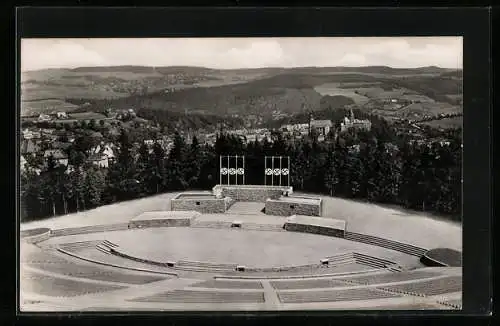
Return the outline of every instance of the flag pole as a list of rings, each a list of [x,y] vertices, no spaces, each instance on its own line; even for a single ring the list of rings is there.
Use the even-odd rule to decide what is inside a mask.
[[[288,155],[288,185],[290,188],[290,179],[291,169],[290,162],[290,158]]]
[[[271,160],[272,167],[271,167],[273,175],[272,173],[272,186],[274,186],[274,159],[275,157],[273,156],[272,155]]]
[[[267,167],[267,156],[265,156],[265,166],[264,173],[265,185],[267,185],[267,177],[266,173]]]

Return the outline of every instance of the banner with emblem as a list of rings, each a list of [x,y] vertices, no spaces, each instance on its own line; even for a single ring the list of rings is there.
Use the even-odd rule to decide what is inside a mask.
[[[245,184],[245,157],[236,155],[225,155],[220,157],[219,167],[220,169],[220,177],[219,184],[225,184],[232,185]]]
[[[264,185],[285,186],[290,186],[290,158],[287,156],[266,156],[264,164]]]

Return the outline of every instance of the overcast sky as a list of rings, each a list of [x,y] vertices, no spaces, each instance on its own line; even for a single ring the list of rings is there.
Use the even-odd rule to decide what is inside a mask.
[[[398,37],[380,38],[376,37],[336,38],[321,38],[149,38],[121,39],[25,39],[21,40],[21,71],[49,68],[71,68],[85,66],[107,66],[130,65],[159,66],[197,66],[224,69],[272,67],[292,67],[315,66],[321,67],[344,66],[362,66],[379,65],[406,68],[429,66],[437,66],[445,68],[462,68],[462,37]]]

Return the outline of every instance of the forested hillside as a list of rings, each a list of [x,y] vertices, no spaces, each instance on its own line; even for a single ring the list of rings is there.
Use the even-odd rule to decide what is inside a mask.
[[[68,149],[73,170],[67,174],[65,168],[58,167],[50,157],[47,165],[39,175],[30,167],[30,162],[22,175],[21,192],[23,220],[38,219],[49,216],[82,210],[119,201],[170,191],[190,189],[210,189],[218,181],[218,155],[230,153],[244,156],[250,161],[263,163],[262,157],[266,155],[289,155],[292,163],[291,176],[292,187],[299,191],[311,192],[381,203],[402,205],[407,208],[446,215],[459,221],[461,210],[461,172],[462,166],[461,129],[449,130],[445,136],[450,145],[443,145],[438,141],[425,144],[409,143],[399,138],[391,127],[383,120],[372,119],[373,127],[370,132],[350,132],[323,142],[317,142],[313,136],[296,142],[287,142],[280,133],[273,133],[274,142],[251,142],[245,145],[239,138],[222,134],[218,136],[214,146],[201,145],[195,138],[189,146],[179,134],[175,134],[173,148],[167,154],[157,142],[150,148],[143,144],[136,152],[128,132],[123,129],[117,141],[116,161],[107,168],[99,168],[84,160],[89,154],[88,147],[81,147],[87,142],[78,141]],[[248,180],[260,180],[264,167],[256,163],[248,172]]]

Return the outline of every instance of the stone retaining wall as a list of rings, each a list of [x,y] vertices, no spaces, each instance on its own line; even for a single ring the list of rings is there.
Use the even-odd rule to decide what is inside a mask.
[[[189,227],[191,224],[191,218],[168,218],[164,219],[160,219],[140,220],[133,220],[129,222],[129,229],[135,228],[154,227]]]
[[[21,236],[22,240],[28,243],[33,244],[44,241],[49,239],[51,235],[51,230],[48,228],[41,228],[39,229],[35,229],[23,231],[21,231]]]
[[[285,216],[297,215],[316,216],[321,216],[321,198],[313,203],[309,202],[294,201],[290,201],[290,196],[287,201],[285,201],[278,199],[270,199],[266,200],[265,211],[266,215]]]
[[[293,191],[293,188],[284,186],[271,186],[239,185],[216,185],[212,190],[214,195],[220,195],[224,197],[229,197],[236,201],[264,202],[269,198],[276,199],[280,198],[283,194],[283,192],[288,192],[290,195]]]
[[[341,229],[337,229],[332,227],[315,225],[301,224],[297,223],[285,222],[285,231],[299,232],[316,234],[330,236],[343,238],[345,231]]]
[[[210,197],[204,198],[176,198],[171,199],[171,211],[196,211],[200,213],[206,213],[210,214],[217,213],[224,213],[234,202],[232,199],[227,197],[223,198],[214,198]]]

